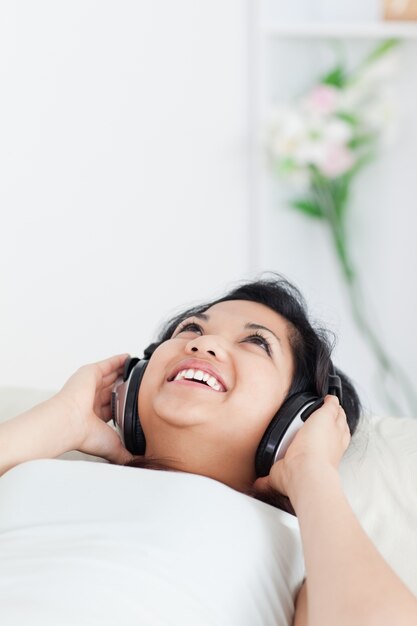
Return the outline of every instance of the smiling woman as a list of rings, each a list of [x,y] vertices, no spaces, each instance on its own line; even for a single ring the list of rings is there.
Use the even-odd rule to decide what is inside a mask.
[[[337,468],[359,421],[360,403],[351,381],[332,364],[329,334],[311,324],[301,293],[283,278],[277,276],[240,285],[222,297],[185,311],[166,323],[157,341],[147,348],[142,359],[121,355],[80,368],[52,399],[0,426],[0,471],[6,474],[0,483],[0,500],[5,511],[0,533],[9,538],[2,560],[15,581],[22,578],[18,568],[22,550],[32,549],[31,563],[42,563],[17,589],[41,590],[42,595],[53,586],[59,608],[65,607],[65,617],[51,610],[48,598],[29,600],[38,608],[36,624],[74,623],[73,603],[90,584],[91,604],[82,604],[83,623],[113,624],[115,620],[157,624],[267,626],[330,626],[416,624],[417,601],[383,560],[361,528],[344,496]],[[55,460],[18,465],[31,459],[52,458],[74,448],[120,465],[92,471]],[[35,618],[9,589],[7,576],[0,576],[0,599],[11,624]],[[122,612],[116,616],[99,595],[111,579],[111,591],[103,597],[111,599],[116,589]],[[86,580],[71,568],[77,546],[85,546],[80,553]],[[111,561],[102,560],[103,536],[109,541]],[[67,541],[61,554],[56,552],[56,538],[64,532]],[[45,545],[63,566],[45,560]],[[51,497],[45,500],[38,488],[50,484]],[[113,415],[122,437],[106,424]],[[43,506],[34,513],[26,503],[41,501]],[[74,522],[77,538],[68,535],[68,521]],[[52,530],[53,542],[49,544],[42,529]],[[135,469],[158,468],[175,472],[154,472]],[[10,530],[17,531],[17,541],[10,543]],[[73,585],[70,602],[64,591]]]
[[[176,469],[206,475],[241,491],[252,486],[256,478],[254,460],[257,447],[269,423],[287,395],[291,384],[293,361],[284,319],[266,306],[253,302],[236,300],[217,303],[209,307],[204,314],[187,319],[176,328],[171,338],[161,343],[153,353],[143,377],[139,395],[139,416],[146,437],[146,458],[170,459],[167,464]],[[201,378],[207,375],[207,386],[193,380],[196,371]],[[254,335],[253,325],[264,328],[264,336]],[[282,337],[280,346],[277,336]]]
[[[139,436],[146,444],[136,451],[141,455],[131,464],[143,467],[148,463],[153,467],[178,469],[208,476],[246,493],[250,492],[258,475],[255,466],[257,450],[270,423],[286,400],[308,392],[319,399],[328,393],[328,375],[330,371],[330,343],[325,332],[314,329],[307,317],[305,304],[297,290],[286,281],[281,278],[253,282],[237,288],[221,298],[186,311],[167,323],[161,333],[159,341],[146,352],[153,355],[147,361],[140,387],[133,395],[138,398],[139,419],[135,423],[135,428],[142,427]],[[359,418],[359,403],[356,393],[346,377],[340,373],[352,434]],[[263,493],[261,497],[277,502],[277,495]],[[288,502],[278,497],[281,508],[291,509]]]

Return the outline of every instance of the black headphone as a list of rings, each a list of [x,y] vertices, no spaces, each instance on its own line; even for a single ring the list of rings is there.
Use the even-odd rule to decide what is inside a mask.
[[[310,392],[299,392],[289,397],[282,405],[271,421],[264,434],[257,449],[255,460],[256,476],[260,477],[268,475],[273,464],[284,456],[290,444],[298,431],[314,411],[323,405],[325,399]],[[154,350],[159,344],[151,344],[145,352],[143,359],[133,358],[127,359],[124,366],[123,376],[116,381],[112,391],[111,403],[112,419],[117,428],[126,448],[133,454],[144,455],[146,447],[146,442],[138,413],[138,395],[141,382],[150,358]],[[336,395],[342,406],[342,383],[340,377],[336,373],[333,364],[330,360],[330,373],[328,377],[328,394]]]

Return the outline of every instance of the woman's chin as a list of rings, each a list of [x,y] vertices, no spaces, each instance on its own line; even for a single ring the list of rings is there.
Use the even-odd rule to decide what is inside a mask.
[[[181,400],[181,402],[176,402],[172,398],[166,403],[162,401],[154,403],[155,418],[159,421],[160,427],[164,423],[173,427],[183,428],[206,424],[210,420],[208,410],[200,403]]]

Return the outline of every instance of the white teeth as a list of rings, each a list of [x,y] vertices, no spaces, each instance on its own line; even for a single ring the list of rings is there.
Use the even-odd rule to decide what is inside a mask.
[[[203,381],[215,391],[221,391],[222,389],[216,378],[201,370],[195,370],[192,368],[186,370],[182,370],[175,376],[174,380],[182,380],[182,379]]]
[[[216,384],[218,387],[218,384],[216,380],[213,376],[209,376],[209,377],[206,382],[210,387],[214,388]]]

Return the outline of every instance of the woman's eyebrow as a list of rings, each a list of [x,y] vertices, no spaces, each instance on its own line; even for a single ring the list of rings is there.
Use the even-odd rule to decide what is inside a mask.
[[[194,313],[196,314],[189,316],[191,317],[195,317],[199,319],[201,319],[205,321],[209,321],[209,316],[205,313]]]
[[[270,333],[276,338],[280,345],[281,343],[281,339],[270,329],[262,325],[255,323],[248,323],[245,325],[245,329],[264,330]]]

